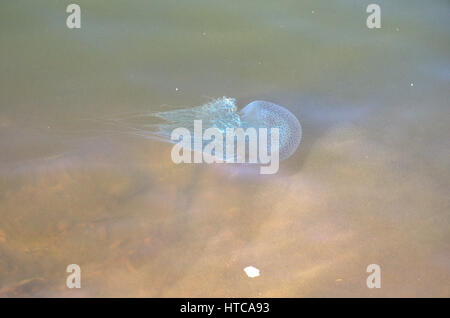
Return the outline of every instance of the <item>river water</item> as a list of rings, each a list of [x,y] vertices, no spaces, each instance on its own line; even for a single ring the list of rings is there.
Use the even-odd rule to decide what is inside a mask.
[[[0,297],[33,297],[37,296],[92,297],[128,296],[147,297],[337,297],[450,296],[450,206],[449,202],[450,176],[450,4],[447,0],[415,1],[377,1],[381,8],[381,29],[366,28],[366,6],[373,1],[209,1],[117,1],[77,1],[81,8],[81,29],[66,28],[68,1],[1,1],[0,6]],[[282,163],[276,175],[260,175],[251,170],[235,165],[174,164],[170,158],[171,145],[129,134],[98,119],[182,107],[193,107],[223,96],[235,98],[240,109],[253,100],[269,100],[287,108],[302,122],[303,138],[297,153]],[[66,288],[66,266],[77,263],[81,268],[81,289]],[[368,264],[381,265],[381,289],[369,289],[366,285]],[[242,269],[250,265],[260,269],[260,277],[249,278]]]

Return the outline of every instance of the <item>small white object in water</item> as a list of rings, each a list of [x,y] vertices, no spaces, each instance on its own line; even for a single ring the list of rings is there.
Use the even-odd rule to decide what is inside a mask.
[[[410,86],[413,87],[414,85],[414,83],[411,83]]]
[[[247,276],[252,278],[260,276],[260,270],[252,266],[247,266],[249,267],[244,268],[244,270],[247,275]]]

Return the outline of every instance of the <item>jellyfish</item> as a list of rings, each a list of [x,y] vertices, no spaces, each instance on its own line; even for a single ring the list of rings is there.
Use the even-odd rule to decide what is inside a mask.
[[[129,133],[142,137],[149,138],[171,143],[175,143],[171,138],[171,134],[173,130],[179,127],[184,127],[191,131],[194,131],[194,120],[202,120],[203,128],[214,127],[224,134],[227,128],[241,128],[245,129],[252,127],[257,130],[260,128],[278,128],[279,132],[279,159],[284,160],[291,156],[296,150],[300,143],[302,135],[302,129],[299,121],[289,110],[274,103],[260,100],[253,101],[239,111],[236,105],[236,99],[228,97],[222,97],[214,100],[201,106],[140,114],[111,119],[114,123],[127,127]]]

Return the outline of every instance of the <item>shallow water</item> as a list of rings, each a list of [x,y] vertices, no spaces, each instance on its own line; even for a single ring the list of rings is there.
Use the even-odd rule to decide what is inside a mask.
[[[82,29],[70,30],[65,27],[65,4],[58,1],[3,1],[0,5],[0,265],[0,297],[13,296],[188,296],[247,297],[354,296],[450,296],[449,218],[450,32],[449,1],[378,1],[382,9],[382,29],[370,30],[365,26],[367,1],[153,1],[109,1],[77,1],[82,10]],[[174,165],[170,158],[171,145],[126,134],[116,127],[92,119],[200,105],[220,96],[235,97],[240,108],[257,99],[272,101],[290,110],[302,123],[303,137],[299,150],[281,165],[278,174],[264,177],[245,167],[230,165]],[[69,289],[65,286],[67,264],[80,264],[82,271],[82,289]],[[373,263],[382,267],[382,289],[366,288],[366,266]],[[251,265],[261,270],[261,277],[247,278],[243,269]]]

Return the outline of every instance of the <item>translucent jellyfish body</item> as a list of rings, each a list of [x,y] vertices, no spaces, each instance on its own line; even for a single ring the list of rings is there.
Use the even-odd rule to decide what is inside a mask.
[[[297,118],[288,110],[276,104],[265,101],[253,101],[243,108],[240,112],[241,120],[251,127],[279,128],[279,151],[281,160],[288,158],[296,151],[300,143],[302,135],[302,128]]]
[[[130,123],[129,118],[120,118],[117,123],[126,124],[133,134],[163,141],[174,143],[171,139],[171,134],[174,129],[181,127],[185,128],[192,132],[194,131],[194,120],[201,120],[202,124],[203,130],[212,127],[216,128],[224,134],[227,128],[241,128],[245,129],[252,127],[257,130],[260,128],[267,128],[269,132],[271,128],[278,128],[279,132],[279,159],[282,160],[287,158],[293,154],[299,146],[302,135],[302,128],[297,118],[288,110],[276,104],[265,101],[254,101],[245,106],[242,110],[238,111],[234,98],[222,97],[201,106],[195,107],[143,114],[137,116],[141,119],[141,123]],[[150,122],[142,123],[142,120],[148,117],[156,118],[164,121],[159,123]]]

